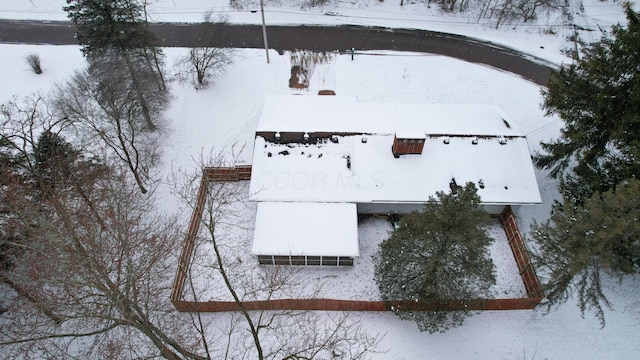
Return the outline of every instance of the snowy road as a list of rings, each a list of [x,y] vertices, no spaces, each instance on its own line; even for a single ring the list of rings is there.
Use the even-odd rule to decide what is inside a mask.
[[[495,44],[463,36],[423,30],[409,29],[390,29],[386,27],[351,26],[268,26],[269,47],[278,51],[300,49],[320,51],[345,51],[352,48],[359,50],[387,50],[421,52],[448,56],[475,63],[483,64],[519,75],[539,85],[545,86],[548,82],[549,68],[544,61]],[[77,44],[74,35],[75,29],[70,23],[58,21],[0,20],[0,43],[13,43],[69,45]],[[150,28],[161,39],[161,46],[170,47],[190,47],[202,44],[201,33],[202,25],[181,23],[151,23]],[[220,37],[214,46],[242,48],[263,48],[262,29],[259,25],[229,25],[224,27],[226,36]]]

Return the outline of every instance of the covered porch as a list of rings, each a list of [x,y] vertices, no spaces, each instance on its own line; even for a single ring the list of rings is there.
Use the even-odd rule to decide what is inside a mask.
[[[358,230],[357,219],[357,205],[352,203],[273,202],[258,202],[256,216],[254,235],[252,246],[252,254],[257,256],[260,264],[265,265],[343,266],[353,266],[355,257],[359,256]]]

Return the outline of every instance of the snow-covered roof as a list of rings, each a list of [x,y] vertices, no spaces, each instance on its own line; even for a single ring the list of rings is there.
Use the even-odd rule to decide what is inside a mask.
[[[300,255],[319,256],[349,256],[354,257],[359,255],[357,228],[357,210],[355,204],[347,203],[309,203],[287,202],[259,202],[257,208],[252,253],[256,255],[289,255],[296,256]]]
[[[478,139],[478,145],[473,145],[471,137],[449,137],[449,144],[445,144],[442,137],[431,137],[426,140],[422,155],[405,155],[395,159],[391,151],[393,135],[365,135],[368,142],[362,143],[362,136],[338,136],[338,143],[328,142],[316,145],[292,144],[277,144],[265,141],[262,137],[256,138],[251,183],[251,192],[254,199],[260,201],[304,201],[368,203],[372,202],[391,203],[397,202],[408,203],[425,202],[438,191],[449,191],[449,184],[453,178],[460,186],[470,181],[476,183],[483,204],[529,204],[541,201],[525,138],[509,139],[503,146],[498,138]]]
[[[449,192],[452,178],[460,185],[470,182],[475,183],[483,204],[539,204],[541,200],[526,139],[499,107],[488,105],[399,105],[363,104],[336,96],[291,96],[269,98],[258,128],[284,131],[362,133],[366,135],[337,135],[337,143],[327,141],[311,144],[290,143],[282,144],[271,142],[260,136],[255,140],[251,186],[252,198],[259,201],[386,203],[423,203],[440,191]],[[394,157],[391,150],[395,132],[420,131],[427,134],[422,154]],[[379,117],[369,118],[362,116],[359,105],[370,115],[395,113],[404,115],[384,122]],[[282,107],[277,118],[277,104]],[[382,111],[369,112],[374,107]],[[438,109],[425,112],[427,108]]]
[[[408,131],[406,130],[399,130],[395,132],[395,136],[400,139],[425,139],[426,137],[425,131],[423,130]]]
[[[299,96],[271,95],[266,98],[256,132],[325,132],[348,133],[389,134],[401,133],[410,134],[485,136],[523,136],[504,111],[499,106],[483,104],[412,104],[368,103],[358,102],[355,97],[329,96]]]

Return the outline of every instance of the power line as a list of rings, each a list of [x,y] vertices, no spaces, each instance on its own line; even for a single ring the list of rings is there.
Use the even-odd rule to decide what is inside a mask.
[[[531,135],[532,134],[537,133],[546,129],[557,123],[562,121],[562,119],[558,119],[546,124],[531,131],[524,135],[527,137]]]

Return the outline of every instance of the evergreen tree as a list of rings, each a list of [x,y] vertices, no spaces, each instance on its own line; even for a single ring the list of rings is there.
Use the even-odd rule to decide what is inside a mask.
[[[23,179],[20,173],[18,166],[21,162],[16,156],[13,150],[12,145],[5,137],[4,134],[0,133],[0,281],[4,282],[3,273],[13,266],[13,255],[17,249],[16,244],[21,243],[15,230],[10,224],[11,218],[15,216],[16,207],[12,199],[24,195],[15,190],[24,188],[23,183]]]
[[[77,27],[76,38],[82,46],[82,51],[91,64],[98,62],[104,57],[111,57],[114,50],[118,57],[127,67],[132,87],[135,91],[137,99],[141,107],[146,125],[149,130],[156,130],[157,126],[152,119],[154,115],[150,103],[157,91],[149,93],[145,91],[148,87],[146,83],[150,81],[157,86],[160,91],[166,91],[162,73],[162,53],[156,46],[157,40],[154,34],[148,29],[148,25],[145,19],[145,8],[136,0],[67,0],[68,5],[63,8],[67,13],[70,19]]]
[[[44,131],[39,137],[33,152],[34,164],[34,176],[37,188],[40,192],[47,193],[54,192],[59,185],[68,184],[73,173],[76,161],[79,155],[77,151],[73,149],[72,145],[64,140],[60,135],[50,131]]]
[[[581,312],[592,311],[604,326],[605,322],[603,307],[608,307],[609,303],[603,289],[604,285],[602,274],[619,279],[628,274],[638,273],[640,267],[640,180],[632,179],[626,184],[619,184],[616,189],[601,193],[596,193],[579,205],[566,201],[564,206],[555,206],[551,219],[540,225],[534,222],[531,233],[538,245],[537,262],[541,269],[545,270],[550,277],[545,286],[548,309],[565,302],[572,294],[576,294]]]
[[[561,189],[569,201],[578,202],[589,197],[596,191],[603,192],[632,177],[637,177],[640,173],[640,93],[640,16],[627,5],[626,12],[628,23],[626,28],[619,25],[612,28],[612,38],[606,38],[585,48],[582,52],[582,58],[573,64],[552,71],[547,90],[543,91],[543,107],[548,115],[557,113],[564,122],[561,137],[548,143],[542,143],[545,154],[536,154],[534,160],[537,167],[551,169],[551,175],[561,179]]]
[[[435,303],[452,300],[466,300],[486,297],[490,295],[490,288],[495,282],[494,265],[488,254],[488,249],[492,241],[487,231],[489,216],[480,205],[480,200],[474,183],[467,183],[465,187],[453,186],[451,193],[437,192],[437,199],[431,197],[422,212],[414,212],[401,218],[400,224],[387,240],[383,241],[374,257],[375,271],[375,278],[384,301],[409,300],[424,304]],[[398,307],[392,307],[393,312],[403,319],[414,319],[421,331],[442,332],[461,324],[467,316],[472,314],[468,311],[411,311]]]
[[[155,36],[150,32],[144,19],[144,8],[137,0],[67,0],[67,5],[62,9],[68,13],[69,19],[76,25],[77,29],[76,37],[79,43],[83,46],[82,50],[85,55],[90,55],[97,51],[114,48],[119,50],[147,48],[153,46],[156,42]]]
[[[627,27],[617,25],[612,28],[612,35],[586,47],[582,52],[582,57],[573,64],[553,71],[546,91],[542,92],[544,99],[543,106],[547,114],[558,114],[564,123],[560,139],[541,145],[545,152],[534,157],[535,164],[541,168],[551,169],[551,175],[560,179],[559,189],[563,199],[554,204],[551,219],[541,225],[533,223],[532,236],[539,246],[537,261],[539,267],[547,271],[549,279],[545,285],[549,308],[565,302],[575,292],[581,312],[593,311],[604,327],[604,308],[610,305],[603,291],[602,273],[619,278],[627,274],[636,273],[640,265],[637,224],[639,214],[637,178],[640,174],[640,95],[640,15],[626,4]]]
[[[4,131],[0,134],[0,167],[3,171],[10,172],[15,175],[19,174],[19,170],[24,161],[22,154],[16,151],[15,150],[15,146],[12,142],[8,140],[7,136],[3,133]],[[0,184],[4,185],[4,178],[0,176]]]

